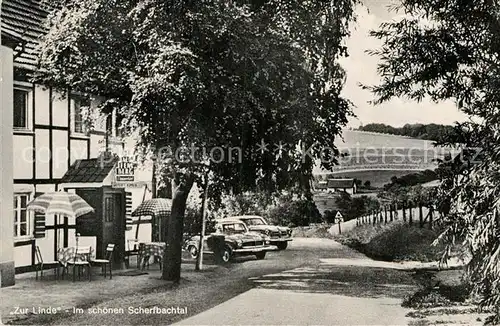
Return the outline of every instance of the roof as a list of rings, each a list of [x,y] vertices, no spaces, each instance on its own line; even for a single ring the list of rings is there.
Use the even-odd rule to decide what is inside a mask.
[[[317,183],[315,187],[317,188],[315,189],[327,189],[328,187],[328,182],[324,181],[321,181]]]
[[[68,170],[59,183],[96,183],[103,182],[110,173],[119,159],[113,158],[109,160],[102,160],[99,158],[95,158],[93,159],[87,159],[77,160]]]
[[[42,0],[3,0],[1,7],[1,31],[7,35],[16,35],[22,38],[22,44],[18,44],[14,51],[15,58],[14,62],[16,67],[18,67],[30,70],[34,70],[36,66],[37,56],[36,47],[40,41],[40,37],[48,32],[44,24],[51,8],[46,0],[42,5]]]
[[[328,188],[353,188],[355,184],[354,179],[329,179],[328,182]]]
[[[243,223],[240,219],[233,217],[229,218],[216,219],[215,222],[220,224],[223,223]]]
[[[262,218],[261,216],[255,215],[241,215],[237,216],[231,216],[225,219],[228,220],[228,219],[233,220],[247,219],[256,218]]]

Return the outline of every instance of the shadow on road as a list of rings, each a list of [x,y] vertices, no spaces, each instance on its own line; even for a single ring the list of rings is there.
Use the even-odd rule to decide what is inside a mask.
[[[417,287],[416,283],[409,272],[380,268],[352,266],[321,266],[317,267],[298,268],[284,272],[275,274],[271,274],[252,279],[258,287],[269,289],[284,290],[288,290],[311,293],[327,293],[357,297],[377,298],[380,297],[403,298],[414,291]]]

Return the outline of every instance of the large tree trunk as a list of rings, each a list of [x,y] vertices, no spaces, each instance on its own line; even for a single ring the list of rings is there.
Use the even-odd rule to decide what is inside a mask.
[[[168,222],[167,235],[167,247],[165,251],[162,275],[162,279],[170,281],[179,282],[180,280],[181,270],[183,235],[184,218],[187,199],[194,182],[193,178],[190,176],[180,174],[176,174],[172,180],[172,203],[171,214]]]

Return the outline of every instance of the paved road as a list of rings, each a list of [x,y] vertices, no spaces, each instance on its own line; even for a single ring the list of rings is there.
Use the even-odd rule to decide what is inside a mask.
[[[202,313],[182,321],[176,325],[346,325],[406,325],[409,321],[405,316],[409,310],[401,308],[401,300],[403,296],[413,291],[415,287],[408,273],[398,271],[400,266],[378,264],[332,241],[309,239],[303,239],[296,242],[288,254],[283,255],[281,259],[294,259],[288,255],[294,252],[306,252],[312,248],[329,248],[328,253],[322,252],[323,255],[336,258],[319,259],[319,262],[310,262],[308,266],[296,268],[282,272],[252,278],[256,287],[232,299]]]

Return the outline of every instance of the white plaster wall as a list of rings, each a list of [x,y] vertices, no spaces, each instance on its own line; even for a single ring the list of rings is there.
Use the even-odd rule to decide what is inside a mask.
[[[33,141],[32,136],[26,135],[13,135],[13,166],[14,170],[13,175],[14,179],[31,179],[33,176],[33,170],[32,166],[33,162]],[[6,125],[2,122],[2,128]]]
[[[49,125],[49,104],[50,100],[48,88],[38,85],[36,85],[34,94],[35,98],[35,124]]]
[[[66,127],[68,126],[68,117],[69,113],[68,106],[68,99],[66,95],[59,92],[53,92],[52,102],[53,118],[53,125],[57,126]],[[35,104],[38,105],[38,100]]]
[[[71,164],[72,164],[78,159],[86,159],[87,157],[87,142],[83,140],[72,139],[71,142],[71,154],[70,152]]]
[[[36,170],[36,178],[44,179],[50,177],[49,171],[50,167],[50,158],[51,152],[50,154],[49,139],[49,130],[36,130],[35,132],[36,136],[35,143]]]
[[[68,169],[68,145],[67,147],[68,141],[68,134],[66,131],[54,130],[53,133],[53,177],[56,178],[61,178],[65,174]]]
[[[13,122],[13,57],[12,50],[1,45],[0,50],[0,101],[1,105],[0,116],[1,125],[0,132],[0,209],[0,263],[6,262],[14,260],[13,239],[13,222],[12,218],[13,204],[13,132],[12,128]]]

